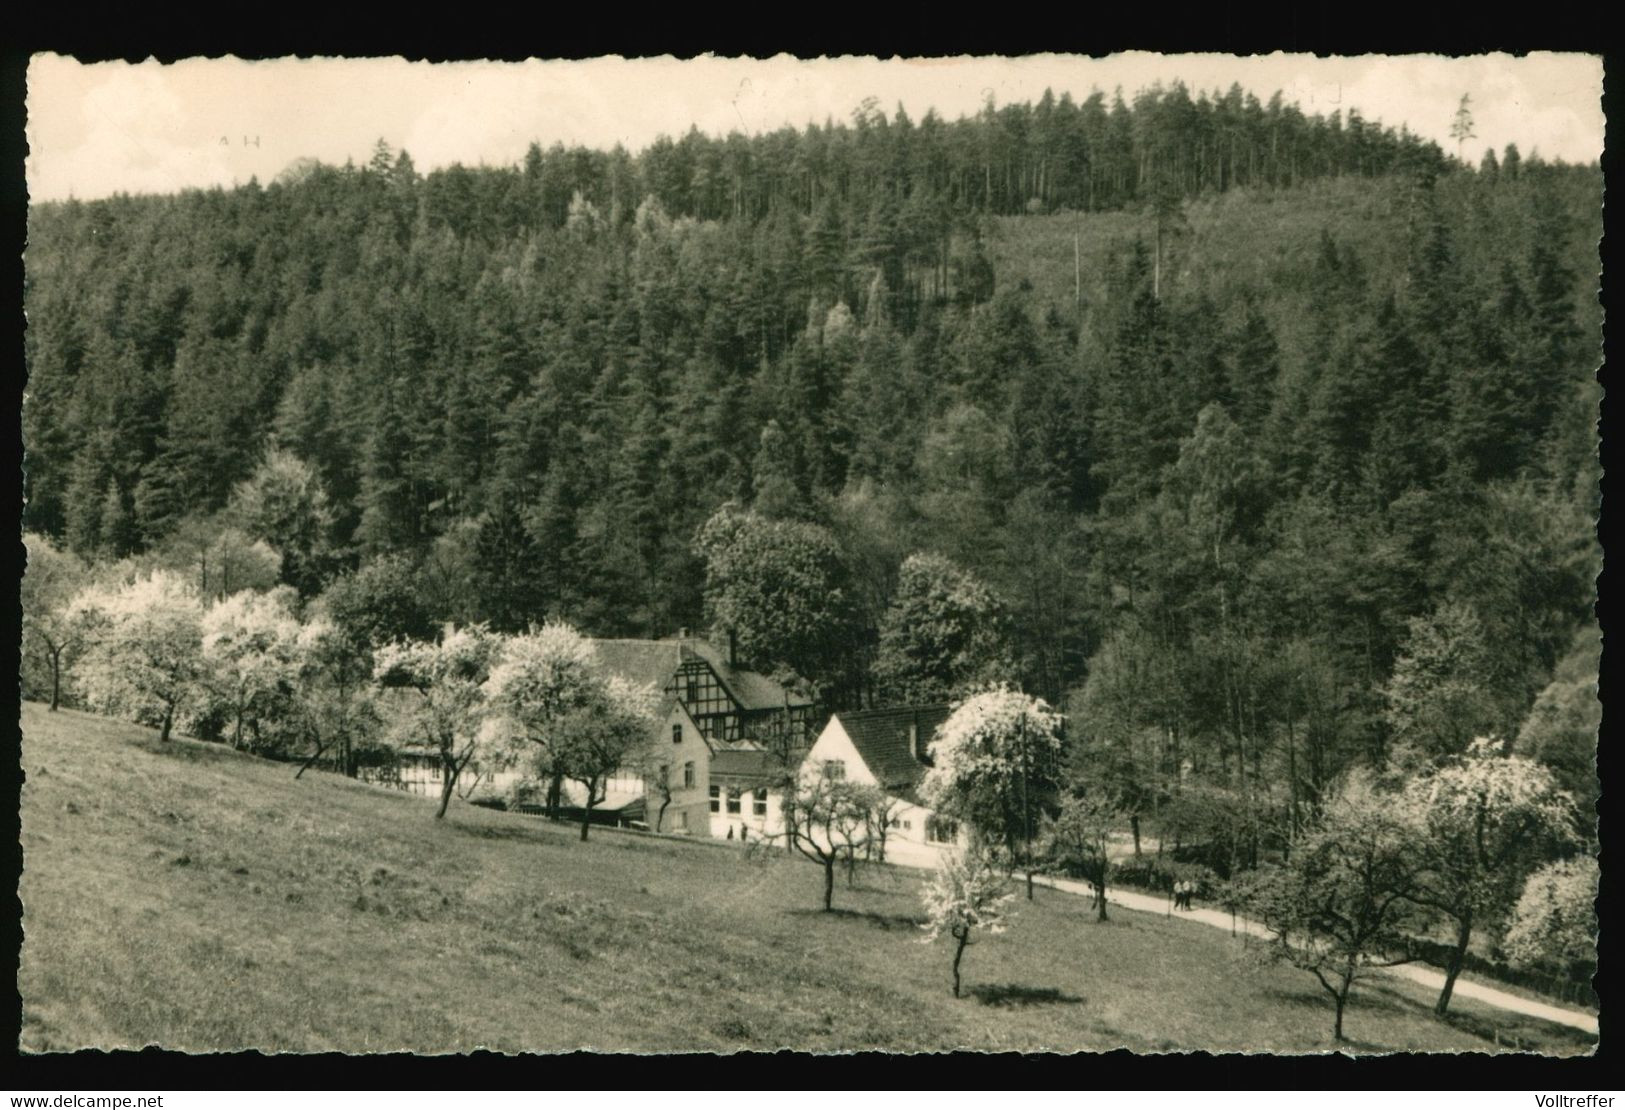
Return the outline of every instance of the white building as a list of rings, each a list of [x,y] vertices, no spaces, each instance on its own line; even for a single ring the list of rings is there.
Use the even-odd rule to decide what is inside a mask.
[[[946,705],[929,705],[837,713],[831,718],[806,756],[801,774],[815,774],[881,788],[894,803],[893,817],[886,839],[886,858],[890,862],[919,866],[934,866],[943,849],[963,844],[964,837],[954,821],[936,816],[920,797],[919,786],[930,768],[929,745],[952,710]]]
[[[607,783],[607,796],[593,807],[595,820],[685,835],[758,839],[783,834],[779,787],[817,733],[818,707],[809,699],[739,662],[732,644],[721,649],[684,631],[665,640],[592,639],[597,666],[628,681],[661,691],[661,701],[654,729],[652,758],[645,765],[623,768]],[[430,752],[406,751],[391,765],[367,772],[367,778],[426,796],[438,797],[444,778],[439,758]],[[476,759],[465,768],[457,785],[457,796],[475,802],[500,800],[526,773],[524,768],[486,766]],[[562,783],[564,809],[579,811],[585,797],[579,783]]]

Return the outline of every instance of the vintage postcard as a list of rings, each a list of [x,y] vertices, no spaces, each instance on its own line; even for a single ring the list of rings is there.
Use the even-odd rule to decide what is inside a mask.
[[[1596,56],[1126,55],[1101,58],[635,59],[430,64],[383,58],[89,63],[44,53],[29,64],[23,625],[21,1051],[154,1046],[191,1052],[679,1052],[1594,1053],[1597,1047],[1599,412],[1602,63]]]

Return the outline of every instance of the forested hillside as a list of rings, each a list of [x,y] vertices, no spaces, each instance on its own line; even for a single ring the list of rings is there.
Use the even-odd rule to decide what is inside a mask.
[[[408,580],[418,622],[484,620],[505,631],[559,616],[598,636],[652,635],[725,622],[759,667],[796,670],[834,704],[938,696],[999,676],[1068,707],[1093,766],[1154,797],[1164,776],[1188,774],[1295,814],[1351,763],[1450,753],[1487,731],[1515,738],[1594,798],[1594,625],[1600,171],[1488,152],[1474,169],[1407,135],[1244,95],[1175,89],[1008,106],[953,123],[862,108],[845,124],[717,140],[693,132],[640,153],[533,147],[522,166],[416,172],[408,154],[380,146],[365,166],[297,165],[269,186],[34,206],[27,259],[27,525],[87,558],[192,565],[226,534],[274,548],[276,574],[311,599],[342,583]],[[751,575],[783,584],[745,604],[736,586]]]

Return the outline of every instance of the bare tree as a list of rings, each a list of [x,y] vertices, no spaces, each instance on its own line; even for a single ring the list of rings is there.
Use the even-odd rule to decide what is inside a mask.
[[[1108,850],[1110,835],[1121,823],[1121,810],[1116,800],[1097,792],[1064,797],[1060,815],[1046,823],[1044,854],[1063,871],[1085,879],[1093,887],[1098,921],[1108,921],[1106,894],[1110,865]]]
[[[607,682],[600,682],[583,704],[557,720],[550,731],[556,771],[582,786],[584,791],[580,840],[588,841],[592,808],[606,799],[608,778],[623,767],[642,765],[644,751],[651,743],[652,698],[645,692],[616,677]]]
[[[808,774],[785,790],[783,802],[785,828],[791,846],[824,869],[824,910],[832,910],[835,866],[843,860],[851,861],[867,842],[868,805],[864,787],[828,777]]]
[[[59,706],[64,665],[85,641],[88,625],[84,611],[69,609],[73,596],[89,579],[90,569],[76,554],[58,548],[45,537],[31,533],[24,536],[28,554],[27,568],[21,584],[20,596],[24,629],[41,648],[51,674],[50,710],[56,711]]]
[[[877,862],[885,862],[889,831],[906,804],[902,800],[886,793],[882,788],[869,788],[863,797],[866,802],[867,822],[866,834],[873,859]]]

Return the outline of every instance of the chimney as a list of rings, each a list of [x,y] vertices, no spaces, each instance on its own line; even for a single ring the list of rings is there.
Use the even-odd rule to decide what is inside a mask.
[[[924,762],[924,753],[920,750],[918,714],[916,710],[911,718],[908,729],[909,747],[912,757],[918,762]]]
[[[733,629],[729,628],[727,633],[728,637],[728,662],[730,667],[738,667],[737,635]]]

